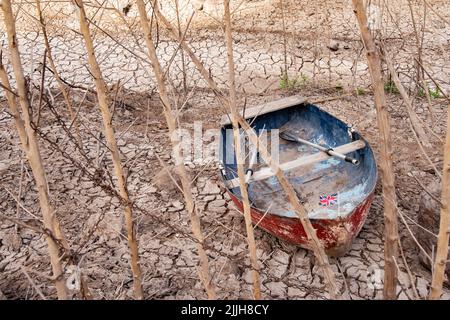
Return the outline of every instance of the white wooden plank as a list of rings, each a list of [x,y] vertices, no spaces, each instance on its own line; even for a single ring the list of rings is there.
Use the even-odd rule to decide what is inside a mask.
[[[245,118],[248,119],[253,118],[256,116],[272,112],[307,102],[307,98],[300,96],[292,96],[284,98],[278,100],[256,106],[249,108],[245,109]],[[223,126],[231,124],[229,116],[225,114],[222,117],[220,123]],[[241,110],[240,113],[241,117],[243,114],[243,110]]]
[[[318,162],[326,160],[331,157],[324,152],[319,152],[314,154],[298,158],[294,160],[290,161],[284,163],[279,166],[282,171],[287,171],[297,167],[309,165]],[[358,140],[347,144],[333,148],[337,152],[345,154],[361,149],[365,147],[365,142],[362,140]],[[249,182],[250,183],[261,180],[266,179],[275,175],[275,174],[270,167],[266,167],[254,172],[254,173]],[[239,178],[235,178],[225,182],[227,187],[231,189],[239,186]]]

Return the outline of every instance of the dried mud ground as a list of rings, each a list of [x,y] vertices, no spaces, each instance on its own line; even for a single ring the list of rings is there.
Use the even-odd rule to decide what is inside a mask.
[[[180,194],[162,171],[161,161],[169,164],[171,160],[166,128],[156,94],[125,92],[115,108],[114,123],[126,170],[129,189],[136,208],[135,212],[143,278],[145,299],[202,299],[206,297],[197,275],[196,245],[189,237],[189,220]],[[111,162],[103,146],[104,138],[99,135],[102,121],[90,95],[83,101],[83,92],[73,91],[72,98],[80,105],[81,133],[85,150],[91,164],[77,152],[62,130],[63,124],[68,125],[67,119],[61,123],[56,122],[50,110],[44,109],[40,125],[42,135],[40,140],[52,201],[71,247],[77,258],[77,265],[66,264],[67,273],[82,272],[94,299],[132,299],[132,279],[128,262],[129,256],[123,229],[122,211],[119,201],[82,173],[84,169],[101,168],[111,169]],[[217,166],[213,163],[187,163],[193,181],[193,189],[199,209],[211,264],[211,270],[219,298],[228,299],[251,298],[251,279],[245,239],[245,228],[242,215],[235,210],[218,181]],[[55,298],[55,289],[49,279],[51,274],[45,241],[41,234],[2,219],[0,223],[0,290],[7,299],[40,299],[35,286],[47,297]],[[323,280],[312,253],[279,240],[257,228],[255,232],[262,279],[263,299],[322,299],[327,297]],[[375,199],[364,227],[345,256],[332,260],[341,294],[346,299],[377,299],[382,297],[381,283],[383,263],[383,206],[379,182]],[[19,148],[19,142],[3,101],[0,120],[0,214],[11,216],[31,225],[40,214],[37,196],[30,170]],[[409,227],[415,233],[421,188],[408,173],[412,173],[425,184],[436,177],[421,153],[410,131],[404,108],[398,95],[388,95],[391,117],[397,192],[400,208]],[[354,125],[372,145],[377,156],[379,148],[373,96],[368,94],[357,96],[353,95],[319,104],[323,108],[343,120]],[[414,286],[420,299],[426,297],[432,275],[418,262],[418,249],[404,225],[398,222],[405,259],[398,259],[399,277],[398,298],[415,299]],[[203,129],[216,128],[222,111],[211,92],[203,90],[195,93],[183,111],[180,123],[190,130],[194,121],[203,121]],[[432,102],[435,118],[432,122],[424,101],[418,101],[417,114],[441,136],[445,135],[446,101],[435,98]],[[343,92],[307,88],[300,92],[312,101],[333,97]],[[264,95],[247,96],[247,105],[253,105],[291,94],[285,91],[274,90]],[[431,159],[441,168],[441,150],[436,141],[432,141],[434,147],[429,150]],[[55,109],[64,114],[64,105],[56,98]],[[442,299],[450,299],[447,287]],[[405,262],[411,267],[411,278],[407,272]],[[19,207],[13,197],[21,201]]]

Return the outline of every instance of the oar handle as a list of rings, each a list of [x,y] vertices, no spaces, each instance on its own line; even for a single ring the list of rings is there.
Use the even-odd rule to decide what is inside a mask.
[[[334,151],[334,149],[330,148],[325,151],[328,155],[336,157],[341,159],[347,162],[351,163],[355,165],[358,165],[359,163],[360,162],[356,159],[345,155]]]
[[[246,184],[248,184],[250,179],[253,174],[253,167],[256,162],[257,158],[257,152],[256,148],[250,158],[249,166],[246,172],[245,181]]]

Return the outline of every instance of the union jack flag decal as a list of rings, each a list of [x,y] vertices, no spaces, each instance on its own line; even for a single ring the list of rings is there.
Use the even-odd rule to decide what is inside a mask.
[[[320,196],[319,203],[319,205],[324,206],[331,206],[335,204],[337,204],[338,200],[337,199],[337,193],[333,193],[335,194]]]

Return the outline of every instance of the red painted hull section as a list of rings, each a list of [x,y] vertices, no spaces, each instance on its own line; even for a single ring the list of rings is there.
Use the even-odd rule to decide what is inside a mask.
[[[351,246],[353,240],[359,233],[365,221],[372,202],[374,197],[373,191],[353,212],[344,218],[336,219],[316,219],[310,220],[313,226],[328,255],[333,256],[340,256],[346,253]],[[264,213],[252,207],[251,214],[253,223],[259,225],[257,226],[278,238],[307,249],[310,249],[305,231],[299,219],[293,218],[283,217],[268,213],[264,217]],[[231,193],[228,192],[231,198],[240,211],[243,211],[243,203]]]

